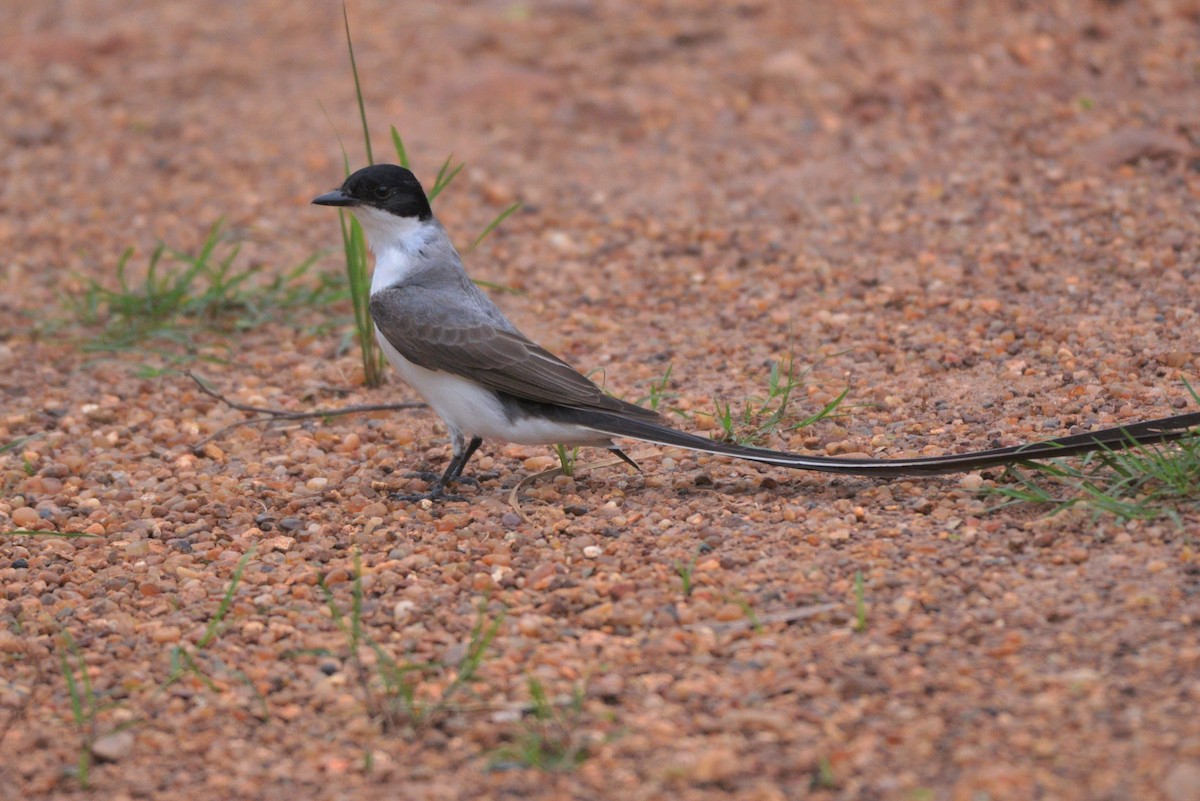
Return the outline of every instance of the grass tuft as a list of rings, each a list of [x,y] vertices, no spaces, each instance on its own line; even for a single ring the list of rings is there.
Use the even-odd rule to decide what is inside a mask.
[[[1200,505],[1200,429],[1189,436],[1169,443],[1141,445],[1117,451],[1107,450],[1090,453],[1076,466],[1059,461],[1027,463],[1028,474],[1015,465],[1006,468],[1005,475],[1015,480],[1015,486],[984,487],[980,493],[1007,499],[990,511],[996,511],[1020,502],[1049,506],[1051,515],[1076,506],[1087,506],[1097,516],[1107,513],[1123,520],[1152,520],[1165,516],[1182,527],[1181,509],[1194,509]],[[1193,399],[1200,405],[1200,393],[1186,379],[1182,382]]]
[[[560,468],[563,475],[569,477],[573,478],[580,448],[578,447],[569,448],[561,443],[555,445],[555,451],[560,463]]]
[[[527,678],[530,706],[520,734],[512,744],[498,749],[491,760],[491,768],[498,769],[516,766],[547,772],[557,772],[573,770],[585,761],[588,755],[587,745],[578,730],[583,712],[584,693],[580,687],[574,688],[570,699],[564,704],[558,704],[549,699],[540,681],[532,676]]]
[[[855,572],[854,585],[855,607],[855,621],[853,629],[856,633],[861,633],[867,630],[867,605],[865,593],[865,585],[862,570]]]
[[[694,590],[694,575],[696,564],[703,549],[699,548],[686,563],[676,559],[673,564],[676,575],[680,578],[681,583],[681,587],[684,597],[690,597]]]
[[[1028,503],[1045,506],[1053,514],[1078,506],[1092,510],[1095,516],[1108,514],[1125,521],[1138,520],[1148,521],[1165,517],[1182,526],[1181,510],[1200,508],[1200,438],[1198,434],[1171,443],[1142,445],[1119,451],[1102,451],[1087,455],[1077,464],[1060,461],[1027,463],[1024,467],[1010,466],[1005,473],[1015,483],[983,488],[982,493],[1005,499],[994,511],[1019,503]]]
[[[211,226],[200,248],[193,253],[172,249],[161,243],[155,248],[140,279],[131,276],[130,263],[135,251],[129,247],[120,255],[116,268],[117,288],[110,288],[90,278],[82,294],[66,298],[68,308],[81,324],[103,328],[99,336],[90,338],[83,348],[89,351],[118,351],[131,349],[148,340],[159,339],[191,347],[196,330],[245,330],[259,324],[281,310],[305,306],[322,306],[341,299],[346,292],[336,279],[321,275],[314,284],[308,275],[318,256],[312,255],[297,266],[264,282],[258,279],[263,270],[257,266],[242,268],[235,265],[241,245],[228,243],[219,220]]]
[[[763,396],[753,396],[745,400],[739,415],[730,403],[716,402],[713,416],[720,427],[722,440],[743,445],[761,445],[765,439],[788,421],[791,413],[790,405],[796,390],[801,387],[813,367],[809,367],[797,373],[794,367],[794,354],[789,353],[786,361],[772,362],[768,376],[766,391]],[[827,418],[839,416],[837,411],[850,392],[847,387],[837,397],[816,413],[804,419],[787,424],[788,431],[804,428]]]
[[[504,621],[503,612],[489,621],[486,599],[482,600],[463,656],[450,668],[434,663],[399,662],[364,629],[361,557],[356,553],[349,609],[344,611],[323,579],[317,583],[324,594],[334,623],[344,636],[349,659],[353,666],[365,707],[384,732],[414,731],[437,721],[450,711],[457,696],[476,679],[487,651]],[[451,675],[450,679],[432,696],[423,693],[423,678],[431,674]],[[364,659],[368,652],[374,659]]]
[[[199,664],[200,653],[210,646],[223,631],[226,625],[226,618],[231,608],[245,570],[255,551],[253,546],[239,559],[231,575],[230,581],[214,615],[209,621],[202,636],[193,647],[179,645],[172,648],[170,658],[170,671],[166,680],[158,690],[162,692],[189,674],[193,675],[198,681],[211,691],[220,692],[219,688]]]
[[[97,741],[103,737],[114,734],[140,723],[138,719],[128,720],[106,731],[101,731],[100,718],[105,713],[116,708],[118,704],[111,702],[103,704],[99,702],[100,696],[92,684],[86,660],[78,644],[69,631],[63,629],[57,638],[57,647],[60,671],[66,685],[70,705],[71,717],[80,737],[77,757],[73,772],[82,789],[90,789],[91,783],[90,773],[94,758],[94,752]]]
[[[61,645],[59,651],[60,670],[65,680],[70,700],[72,719],[80,733],[81,738],[75,772],[81,787],[86,790],[90,788],[90,770],[92,762],[92,747],[98,737],[97,724],[98,708],[96,696],[91,683],[86,662],[76,642],[67,630],[62,630],[61,635]]]
[[[658,411],[659,407],[664,400],[675,397],[677,393],[671,393],[667,391],[673,370],[673,364],[668,364],[664,372],[660,377],[649,382],[647,394],[635,401],[637,405],[647,404],[651,410]]]
[[[826,756],[820,759],[811,781],[811,788],[814,790],[829,789],[830,790],[838,788],[838,782],[834,772],[832,762],[830,758]]]
[[[1142,445],[1118,451],[1106,450],[1088,454],[1078,467],[1059,462],[1027,464],[1030,474],[1023,473],[1017,466],[1009,466],[1005,475],[1015,478],[1016,486],[986,487],[981,492],[1008,499],[991,511],[1017,503],[1031,503],[1049,506],[1052,514],[1078,505],[1092,508],[1094,516],[1107,513],[1124,520],[1151,520],[1166,516],[1182,528],[1181,509],[1194,509],[1200,505],[1200,429],[1189,436],[1171,443]],[[1185,379],[1183,383],[1193,400],[1200,405],[1200,393]]]

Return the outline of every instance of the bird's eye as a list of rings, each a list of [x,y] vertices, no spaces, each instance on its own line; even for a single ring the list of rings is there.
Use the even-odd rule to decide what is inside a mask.
[[[391,196],[393,190],[391,187],[384,185],[380,185],[375,188],[375,196],[379,199],[386,199]]]

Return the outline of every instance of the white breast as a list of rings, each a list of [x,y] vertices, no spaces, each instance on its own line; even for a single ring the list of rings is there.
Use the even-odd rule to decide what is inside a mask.
[[[375,264],[371,285],[372,293],[402,282],[409,277],[416,265],[417,254],[430,240],[438,235],[440,229],[433,221],[422,222],[415,218],[402,218],[383,211],[366,206],[354,208],[354,213],[362,227],[375,257]]]

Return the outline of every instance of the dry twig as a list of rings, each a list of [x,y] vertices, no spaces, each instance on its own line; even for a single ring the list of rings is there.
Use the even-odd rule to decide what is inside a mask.
[[[537,473],[526,475],[513,487],[509,495],[509,503],[512,508],[524,522],[528,523],[532,522],[521,506],[519,492],[525,485],[546,477],[556,475],[563,472],[561,467],[554,467]],[[627,464],[621,459],[611,459],[588,464],[576,464],[575,471],[590,470],[616,465]],[[658,454],[654,453],[637,453],[632,456],[637,462]]]
[[[262,416],[241,421],[226,426],[192,446],[193,453],[199,456],[205,445],[221,437],[232,430],[244,426],[281,421],[321,418],[360,413],[426,408],[426,404],[422,402],[407,402],[388,404],[370,404],[349,406],[336,409],[305,411],[293,411],[253,406],[236,402],[213,390],[202,380],[190,371],[185,371],[186,375],[194,381],[202,392],[236,410],[258,414]]]
[[[800,620],[818,616],[827,612],[841,608],[844,604],[836,603],[823,603],[765,614],[754,619],[715,622],[709,621],[703,621],[682,626],[686,630],[695,630],[703,628],[708,628],[716,632],[727,632],[759,627],[775,623],[790,623]]]

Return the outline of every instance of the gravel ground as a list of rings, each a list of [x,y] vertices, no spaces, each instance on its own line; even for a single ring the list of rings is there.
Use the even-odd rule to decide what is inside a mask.
[[[117,352],[94,349],[100,334],[66,304],[94,280],[112,288],[121,251],[138,278],[156,241],[195,251],[216,219],[267,278],[340,243],[335,221],[307,200],[341,181],[340,133],[358,165],[357,121],[338,4],[61,1],[0,6],[0,310],[0,443],[37,435],[0,456],[0,528],[92,533],[90,538],[0,536],[0,798],[424,798],[1200,799],[1200,511],[1151,522],[996,505],[975,490],[999,476],[881,482],[797,473],[636,446],[642,476],[585,451],[576,477],[528,477],[556,464],[546,450],[489,443],[468,469],[483,480],[468,502],[430,507],[389,500],[413,469],[441,470],[448,452],[445,430],[428,410],[345,416],[229,431],[194,456],[191,446],[246,415],[207,395],[174,368],[195,370],[232,401],[298,410],[413,399],[398,381],[370,391],[346,342],[347,302],[270,312],[248,326],[194,327]],[[672,366],[671,404],[696,411],[762,393],[771,361],[812,366],[793,404],[803,418],[849,387],[849,416],[772,437],[772,446],[885,455],[963,450],[1170,414],[1191,404],[1181,378],[1196,382],[1200,299],[1200,4],[1195,2],[993,3],[575,2],[355,3],[349,6],[378,157],[395,122],[426,182],[449,152],[468,166],[438,203],[439,216],[464,244],[514,198],[526,204],[467,260],[475,276],[520,290],[497,299],[529,335],[632,398]],[[360,679],[385,672],[371,641],[403,666],[427,720],[380,719],[388,705]],[[353,649],[333,612],[351,614],[360,570],[362,641]],[[472,627],[499,621],[469,683]],[[68,676],[96,709],[73,716]],[[531,681],[548,699],[533,710]],[[338,275],[331,255],[315,269]]]

